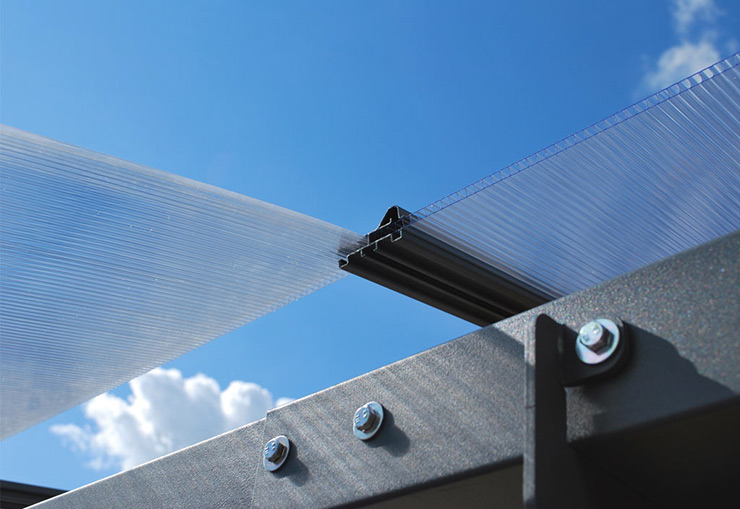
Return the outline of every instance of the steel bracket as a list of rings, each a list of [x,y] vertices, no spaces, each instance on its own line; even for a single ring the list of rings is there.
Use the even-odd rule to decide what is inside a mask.
[[[653,507],[649,503],[607,472],[574,449],[567,440],[566,393],[562,383],[563,367],[562,359],[569,357],[562,352],[565,345],[573,346],[570,342],[572,331],[543,313],[536,318],[534,334],[530,335],[525,344],[526,378],[526,424],[525,433],[523,495],[526,508],[567,508],[576,509],[594,507]],[[601,372],[598,377],[608,376],[608,372]]]

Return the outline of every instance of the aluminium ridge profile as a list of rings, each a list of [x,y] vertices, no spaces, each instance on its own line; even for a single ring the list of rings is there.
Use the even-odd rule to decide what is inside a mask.
[[[369,243],[338,262],[340,268],[480,326],[485,326],[545,303],[553,298],[477,259],[441,240],[410,226],[412,214],[396,205],[387,211],[377,229],[367,235]]]

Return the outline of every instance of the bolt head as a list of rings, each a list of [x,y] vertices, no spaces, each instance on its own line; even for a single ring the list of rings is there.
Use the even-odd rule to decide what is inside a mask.
[[[621,336],[620,327],[613,320],[601,318],[598,318],[584,325],[580,330],[575,345],[575,352],[578,358],[585,364],[594,365],[602,363],[613,356],[622,341]]]
[[[583,326],[579,332],[578,341],[583,345],[593,352],[598,353],[610,347],[612,336],[610,332],[600,323],[596,321],[592,321]]]
[[[286,461],[288,457],[290,449],[290,442],[287,437],[283,435],[280,435],[275,437],[266,444],[263,451],[263,465],[266,470],[273,472],[281,468]]]
[[[375,401],[371,401],[356,410],[353,419],[353,431],[356,437],[361,440],[367,440],[376,435],[382,425],[384,417],[384,410],[381,404]]]
[[[377,419],[377,416],[373,409],[368,405],[365,405],[357,410],[354,417],[354,423],[357,430],[363,431],[367,431],[373,428],[374,424]]]
[[[275,463],[280,460],[286,448],[276,439],[271,439],[266,445],[264,449],[264,457],[267,461]]]

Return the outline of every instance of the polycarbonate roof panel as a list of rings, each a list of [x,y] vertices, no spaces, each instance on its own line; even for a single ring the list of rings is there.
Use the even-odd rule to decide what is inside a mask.
[[[409,226],[435,236],[554,297],[572,293],[698,245],[740,228],[740,54],[735,55],[609,118],[414,213]]]
[[[4,126],[0,130],[0,435],[4,438],[101,393],[346,275],[337,268],[337,259],[360,247],[362,235],[274,205],[155,170],[60,143]]]

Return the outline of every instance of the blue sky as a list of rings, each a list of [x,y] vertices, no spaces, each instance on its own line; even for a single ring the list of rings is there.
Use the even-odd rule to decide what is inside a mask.
[[[738,50],[740,38],[740,4],[727,0],[503,2],[260,2],[4,1],[0,5],[0,119],[2,123],[258,198],[364,233],[372,229],[390,204],[416,210],[625,107],[645,95]],[[235,379],[260,385],[274,397],[302,397],[471,331],[474,326],[355,277],[348,277],[168,364],[188,380],[202,372],[225,390]],[[67,424],[96,429],[79,407],[0,443],[0,478],[69,489],[117,472],[121,462],[78,450],[49,428]],[[275,351],[282,357],[282,370],[269,370],[261,360]],[[129,385],[113,390],[114,397],[129,398]]]

